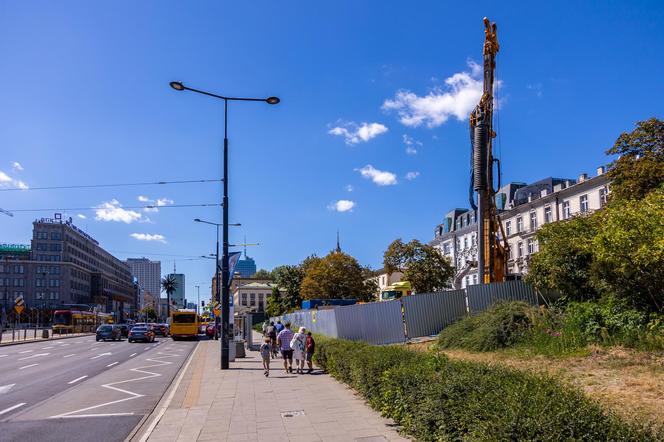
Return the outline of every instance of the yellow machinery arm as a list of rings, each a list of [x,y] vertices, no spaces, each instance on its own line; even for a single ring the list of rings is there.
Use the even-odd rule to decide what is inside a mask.
[[[500,282],[505,280],[507,271],[507,262],[508,246],[495,202],[495,191],[493,187],[493,174],[494,162],[499,164],[492,154],[492,141],[496,134],[492,127],[494,98],[493,93],[495,69],[495,59],[499,49],[496,23],[491,23],[485,16],[484,20],[485,32],[485,40],[483,50],[483,94],[478,105],[470,114],[470,130],[472,151],[471,156],[471,191],[470,198],[471,206],[477,211],[478,239],[478,270],[480,283]],[[477,192],[477,206],[474,201],[474,192]]]

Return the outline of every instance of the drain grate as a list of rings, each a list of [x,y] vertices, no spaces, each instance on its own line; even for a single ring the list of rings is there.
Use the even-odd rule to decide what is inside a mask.
[[[291,411],[287,411],[281,412],[282,419],[283,418],[290,418],[294,417],[305,416],[305,414],[304,410],[295,410]]]

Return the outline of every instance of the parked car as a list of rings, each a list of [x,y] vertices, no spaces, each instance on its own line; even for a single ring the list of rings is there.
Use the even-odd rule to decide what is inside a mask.
[[[154,342],[155,338],[155,334],[153,330],[150,326],[134,326],[129,332],[128,338],[128,342],[130,343],[138,341],[147,342]]]
[[[105,340],[103,341],[110,340],[121,340],[122,336],[120,328],[115,325],[105,324],[98,327],[96,331],[96,341]]]
[[[128,334],[131,327],[127,324],[116,324],[116,328],[117,326],[119,328],[121,332],[121,336],[124,338],[128,337]]]

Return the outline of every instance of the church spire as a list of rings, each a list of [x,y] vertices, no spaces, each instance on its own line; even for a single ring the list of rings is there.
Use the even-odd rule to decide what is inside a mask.
[[[337,236],[336,249],[336,253],[341,253],[342,251],[340,245],[339,232],[337,229]]]

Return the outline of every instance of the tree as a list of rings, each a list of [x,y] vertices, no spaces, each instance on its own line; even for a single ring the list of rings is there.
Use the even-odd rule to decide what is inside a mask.
[[[177,280],[173,274],[169,274],[161,280],[161,290],[167,294],[167,317],[171,318],[170,317],[171,301],[171,295],[175,292],[178,287],[178,283]]]
[[[582,301],[599,298],[599,293],[591,282],[591,273],[593,261],[593,250],[592,241],[598,230],[597,217],[592,216],[578,216],[571,219],[543,225],[536,233],[536,238],[539,244],[539,252],[533,254],[529,263],[526,280],[542,291],[555,291],[571,300]]]
[[[292,265],[284,265],[276,267],[273,271],[274,281],[281,291],[280,296],[281,312],[288,311],[299,308],[302,299],[301,294],[301,284],[304,277],[304,272],[303,267],[307,267],[303,264],[310,258],[307,258],[303,263],[298,266]]]
[[[367,291],[367,286],[364,282],[364,271],[355,258],[342,252],[332,252],[323,258],[312,259],[305,267],[306,271],[301,284],[301,295],[303,299],[357,299],[362,300],[370,298],[374,295]]]
[[[635,307],[646,310],[662,312],[664,308],[664,184],[659,189],[652,191],[642,200],[623,201],[619,204],[612,203],[604,210],[597,213],[599,229],[592,240],[594,256],[592,279],[594,285],[601,291],[631,303]]]
[[[400,238],[390,244],[384,254],[384,268],[389,273],[402,272],[405,280],[409,281],[414,291],[421,293],[430,292],[441,289],[447,285],[454,274],[454,270],[448,259],[444,257],[433,247],[414,240],[404,243]]]
[[[153,322],[157,320],[157,314],[153,307],[147,306],[138,312],[144,317],[145,321],[146,322]]]
[[[251,276],[251,278],[256,279],[273,279],[273,276],[271,272],[267,270],[263,269],[259,269],[258,271]]]
[[[277,286],[273,287],[271,296],[268,297],[266,305],[266,313],[269,317],[273,317],[282,315],[285,311],[282,303],[282,299],[281,292]]]
[[[656,118],[638,122],[635,130],[629,133],[620,134],[613,147],[605,153],[612,155],[619,155],[618,159],[611,163],[608,175],[611,181],[612,198],[627,199],[641,199],[649,192],[660,187],[664,182],[664,122]]]

